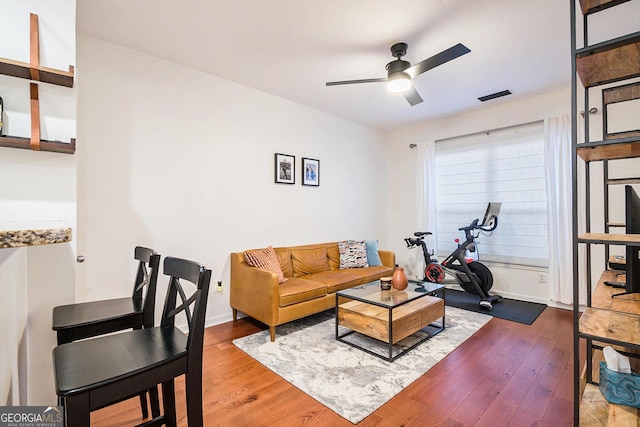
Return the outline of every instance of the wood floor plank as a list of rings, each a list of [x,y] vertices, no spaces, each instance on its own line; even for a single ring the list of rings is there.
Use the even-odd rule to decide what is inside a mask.
[[[573,372],[571,311],[547,308],[531,326],[495,318],[416,381],[360,423],[357,427],[406,426],[485,426],[490,427],[531,425],[554,426],[572,425]],[[346,427],[352,424],[272,372],[233,345],[232,340],[265,329],[259,322],[247,318],[207,328],[205,335],[203,385],[205,426],[210,427],[278,426],[295,427]],[[140,407],[137,399],[132,399],[92,413],[92,426],[112,427],[141,423]],[[180,377],[176,382],[177,413],[180,427],[186,426],[184,380]]]

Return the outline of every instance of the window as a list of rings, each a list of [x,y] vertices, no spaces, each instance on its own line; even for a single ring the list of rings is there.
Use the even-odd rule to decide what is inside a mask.
[[[435,164],[437,244],[439,257],[446,256],[456,248],[455,238],[464,239],[464,234],[457,229],[468,224],[477,217],[481,221],[488,202],[502,202],[498,227],[490,236],[479,235],[478,250],[481,260],[536,266],[548,266],[547,219],[547,209],[544,162],[544,127],[542,122],[511,128],[436,142]]]

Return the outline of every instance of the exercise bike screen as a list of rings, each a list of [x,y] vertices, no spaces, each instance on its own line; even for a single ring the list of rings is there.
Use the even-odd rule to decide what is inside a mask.
[[[498,217],[501,207],[502,203],[498,202],[490,202],[487,207],[481,226],[489,226],[494,224],[494,218]]]

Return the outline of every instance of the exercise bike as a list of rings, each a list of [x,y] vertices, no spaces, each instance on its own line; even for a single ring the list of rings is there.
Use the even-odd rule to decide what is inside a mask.
[[[488,293],[493,284],[493,277],[490,270],[483,264],[470,258],[469,254],[478,254],[475,240],[478,236],[480,231],[490,233],[496,229],[498,224],[498,214],[502,203],[490,203],[487,208],[483,222],[479,225],[479,219],[474,219],[468,226],[457,229],[465,232],[465,241],[461,243],[456,238],[457,248],[440,263],[433,255],[433,251],[429,251],[425,241],[425,237],[432,234],[431,232],[414,232],[414,238],[408,238],[404,239],[409,249],[420,246],[422,249],[426,267],[424,281],[440,283],[445,279],[445,273],[453,276],[456,281],[466,292],[480,296],[479,306],[490,311],[494,304],[502,299],[500,295]]]

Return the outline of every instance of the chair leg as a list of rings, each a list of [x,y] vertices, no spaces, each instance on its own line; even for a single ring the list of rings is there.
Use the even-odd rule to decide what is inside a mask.
[[[203,427],[203,409],[202,405],[203,401],[202,394],[202,377],[201,373],[198,375],[190,375],[187,373],[185,378],[186,400],[187,418],[189,427]]]
[[[147,396],[146,392],[143,392],[139,394],[139,396],[142,413],[142,418],[145,419],[147,418],[149,414],[148,411]]]
[[[155,386],[148,390],[151,407],[152,414],[153,418],[160,416],[160,408],[158,390],[157,386]]]
[[[173,379],[167,382],[162,383],[162,392],[164,411],[164,415],[166,419],[166,427],[176,427],[177,425],[176,416],[175,397],[174,381]]]
[[[90,414],[89,397],[87,393],[81,394],[67,397],[63,399],[64,404],[65,426],[84,427],[90,427]]]
[[[234,322],[237,321],[238,310],[234,308],[232,310],[232,317]]]
[[[274,326],[269,326],[270,340],[272,342],[276,341],[275,340],[276,334],[276,327]]]

